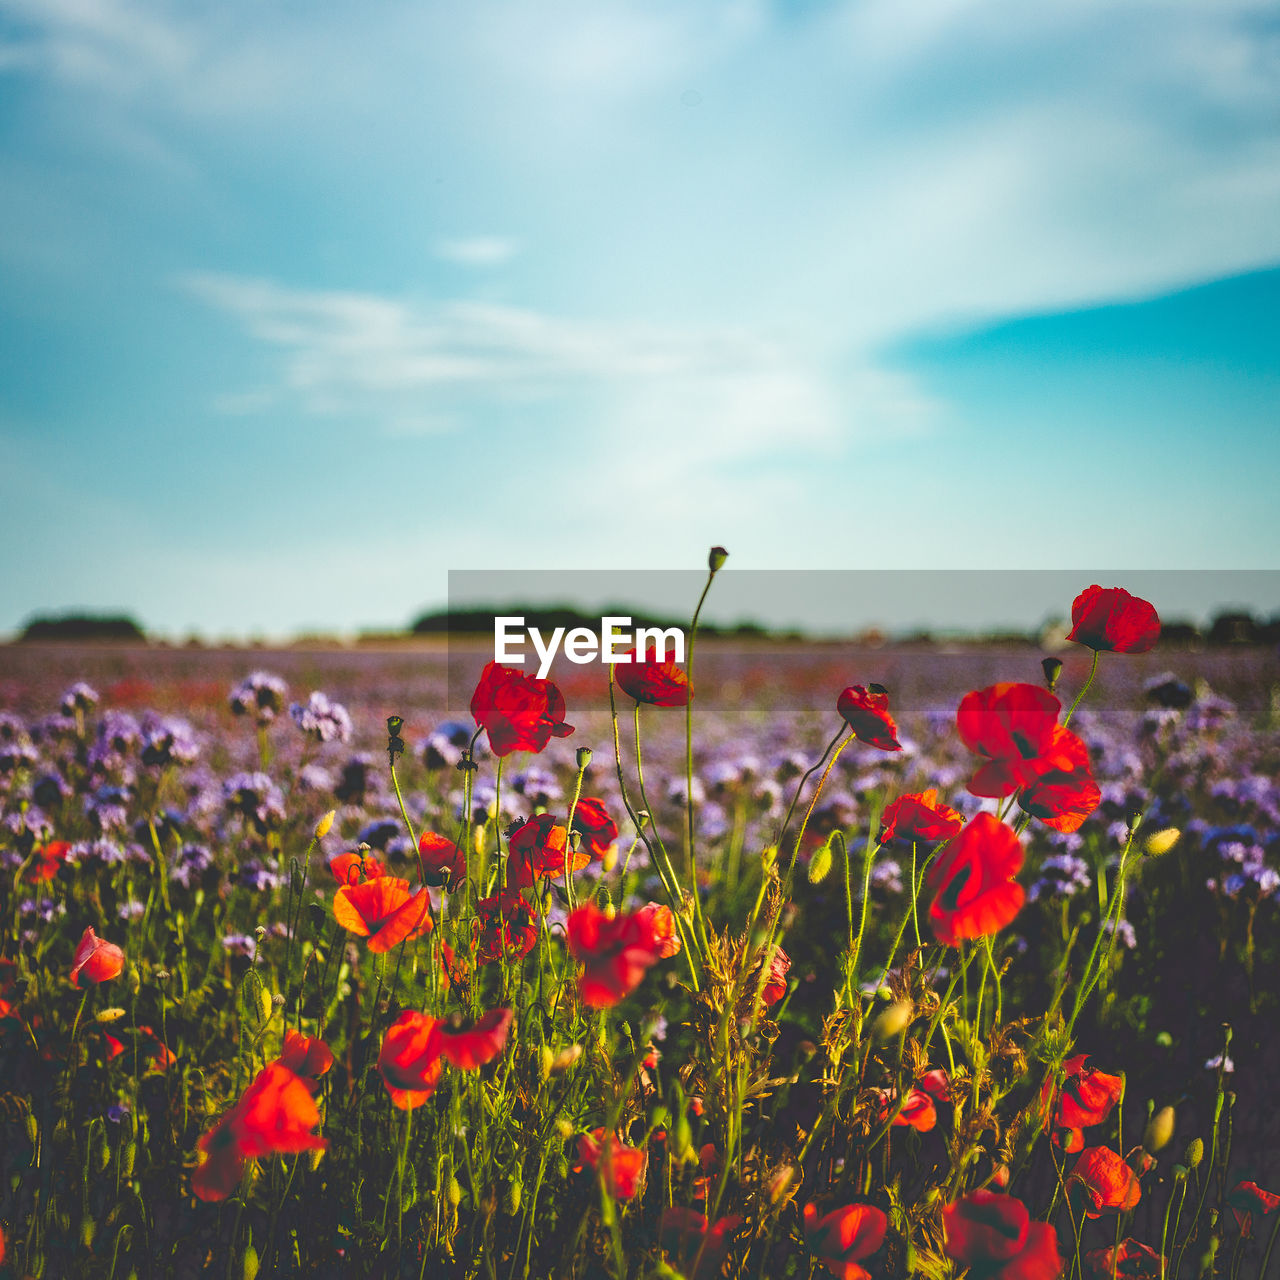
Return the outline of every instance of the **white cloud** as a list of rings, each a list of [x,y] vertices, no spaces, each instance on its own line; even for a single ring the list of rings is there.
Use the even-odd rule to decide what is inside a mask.
[[[502,265],[514,257],[519,250],[518,244],[512,239],[493,236],[475,236],[455,239],[443,239],[437,242],[435,252],[437,257],[459,265],[479,267],[489,267]]]

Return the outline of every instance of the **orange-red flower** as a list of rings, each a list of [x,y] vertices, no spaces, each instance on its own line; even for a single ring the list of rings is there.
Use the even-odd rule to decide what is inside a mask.
[[[811,1252],[836,1276],[844,1280],[865,1280],[870,1275],[859,1263],[881,1249],[888,1223],[885,1213],[877,1207],[866,1204],[847,1205],[820,1217],[816,1204],[809,1203],[804,1206],[803,1215],[806,1242]]]
[[[868,687],[857,685],[843,689],[837,700],[837,710],[849,725],[858,740],[868,745],[890,752],[902,749],[897,737],[897,726],[888,710],[889,696],[881,686],[874,684]]]
[[[543,813],[523,821],[508,834],[509,856],[507,866],[507,881],[510,888],[528,888],[538,878],[564,876],[567,860],[572,870],[579,870],[589,864],[590,856],[584,849],[566,854],[568,839],[567,827],[559,824],[553,814]]]
[[[328,868],[340,886],[358,884],[363,880],[371,880],[385,875],[384,867],[373,854],[356,851],[348,851],[335,856],[328,864]]]
[[[1099,651],[1112,651],[1120,653],[1142,653],[1152,649],[1159,638],[1161,627],[1157,612],[1150,603],[1119,588],[1102,588],[1094,583],[1078,596],[1072,604],[1073,629],[1067,638]]]
[[[1049,1105],[1053,1090],[1053,1079],[1046,1080],[1041,1093],[1041,1104],[1045,1114],[1045,1129],[1053,1125],[1065,1131],[1055,1139],[1069,1153],[1083,1149],[1083,1128],[1104,1123],[1123,1092],[1124,1078],[1084,1067],[1089,1055],[1077,1055],[1063,1062],[1064,1079],[1055,1114],[1050,1118]]]
[[[418,846],[423,877],[426,884],[450,890],[465,880],[467,872],[467,857],[456,841],[426,830],[420,838]]]
[[[930,842],[954,837],[962,828],[965,822],[958,811],[938,802],[938,792],[934,787],[922,792],[903,795],[889,804],[882,814],[878,843],[883,844],[895,838],[916,842]]]
[[[787,991],[787,978],[791,965],[791,959],[781,947],[774,947],[768,970],[761,989],[761,1001],[766,1008],[781,1000]]]
[[[1242,1234],[1249,1237],[1252,1233],[1252,1214],[1256,1212],[1265,1217],[1280,1204],[1280,1196],[1262,1189],[1255,1181],[1240,1181],[1235,1186],[1227,1198]]]
[[[935,1068],[924,1072],[919,1077],[917,1082],[918,1088],[922,1090],[938,1101],[949,1101],[951,1084],[947,1070],[943,1068]]]
[[[593,860],[601,861],[615,845],[619,834],[617,825],[609,815],[602,800],[591,797],[582,797],[578,801],[573,814],[572,829],[580,833],[582,847]]]
[[[1067,1180],[1068,1187],[1077,1183],[1084,1193],[1086,1217],[1097,1217],[1107,1210],[1127,1211],[1135,1207],[1141,1198],[1141,1186],[1134,1172],[1119,1154],[1106,1147],[1093,1147],[1082,1150]]]
[[[414,895],[407,880],[384,875],[362,883],[340,887],[334,896],[333,911],[336,922],[347,931],[368,939],[369,951],[376,953],[385,952],[405,941],[420,937],[432,930],[431,907],[425,888]]]
[[[208,1201],[223,1200],[234,1191],[242,1175],[245,1161],[278,1153],[291,1153],[328,1147],[328,1140],[309,1132],[319,1121],[319,1112],[307,1084],[282,1063],[272,1062],[257,1075],[239,1101],[221,1117],[211,1130],[199,1139],[197,1146],[204,1159],[192,1175],[192,1190],[198,1198]]]
[[[892,1120],[892,1127],[910,1127],[919,1132],[928,1132],[936,1126],[937,1116],[934,1100],[929,1093],[919,1089],[912,1089],[907,1095],[901,1108]],[[878,1120],[882,1123],[894,1109],[897,1101],[896,1091],[892,1089],[883,1089],[878,1091],[880,1095],[880,1103]]]
[[[1113,1276],[1121,1280],[1160,1280],[1165,1271],[1163,1257],[1149,1246],[1131,1238],[1126,1238],[1116,1245],[1096,1249],[1084,1254],[1084,1262],[1089,1271],[1100,1280],[1110,1280]]]
[[[1023,863],[1023,849],[1014,831],[989,813],[979,813],[945,849],[926,875],[926,884],[936,895],[928,913],[937,939],[947,945],[956,945],[961,939],[990,936],[1009,924],[1024,904],[1025,892],[1013,878]]]
[[[434,1092],[442,1072],[442,1066],[437,1019],[415,1010],[405,1010],[385,1033],[378,1060],[378,1068],[393,1104],[400,1109],[411,1109],[426,1101]]]
[[[634,648],[614,666],[616,683],[624,692],[638,702],[664,707],[686,706],[693,692],[685,672],[673,662],[658,660],[656,643],[648,641],[640,653]]]
[[[150,1058],[152,1066],[159,1070],[166,1070],[177,1061],[176,1056],[150,1026],[139,1025],[138,1032],[150,1042],[147,1052]]]
[[[596,1170],[609,1194],[616,1199],[625,1200],[636,1196],[647,1163],[647,1152],[642,1148],[633,1148],[624,1144],[612,1133],[606,1136],[603,1128],[597,1128],[578,1138],[577,1150],[580,1165]]]
[[[496,756],[504,757],[518,751],[541,752],[552,737],[570,736],[575,728],[564,722],[565,702],[555,683],[527,675],[522,671],[490,662],[485,666],[470,703],[470,710],[477,724],[487,730],[491,750]]]
[[[661,958],[669,958],[678,954],[683,947],[673,914],[667,905],[651,902],[640,908],[638,914],[645,918],[650,929]]]
[[[647,970],[661,958],[661,946],[651,919],[640,912],[621,913],[611,918],[592,902],[587,902],[570,914],[567,923],[568,950],[585,966],[578,985],[582,1003],[589,1007],[608,1007],[616,1004],[637,987]]]
[[[536,909],[517,891],[507,889],[477,903],[477,919],[474,926],[476,954],[479,963],[513,962],[526,956],[535,946],[537,940]]]
[[[454,1027],[443,1023],[438,1025],[439,1051],[445,1060],[461,1070],[474,1070],[501,1054],[506,1044],[513,1017],[512,1009],[496,1008],[485,1013],[471,1025]]]
[[[80,987],[112,980],[121,973],[124,963],[124,953],[120,947],[98,938],[92,927],[87,927],[84,932],[75,952],[70,976],[73,982]]]
[[[1031,1221],[1025,1205],[1013,1196],[979,1189],[943,1209],[945,1239],[944,1248],[947,1255],[967,1267],[975,1280],[1057,1280],[1063,1270],[1056,1235],[1050,1224]]]
[[[745,1220],[739,1215],[726,1216],[711,1224],[705,1214],[680,1206],[669,1206],[663,1209],[660,1221],[660,1241],[663,1248],[674,1256],[688,1280],[705,1280],[721,1274],[732,1238]]]
[[[25,879],[30,882],[49,881],[54,879],[71,849],[70,843],[66,841],[53,841],[45,845],[36,846],[32,852],[32,860],[25,873]]]
[[[334,1055],[322,1039],[308,1036],[292,1028],[286,1028],[281,1054],[275,1061],[287,1067],[306,1082],[314,1093],[318,1088],[320,1078],[329,1071],[334,1061]]]
[[[1087,748],[1075,734],[1057,723],[1061,702],[1046,690],[1026,683],[1003,683],[966,694],[957,710],[957,728],[966,746],[989,761],[975,772],[968,787],[972,794],[998,799],[1016,793],[1020,807],[1052,828],[1066,832],[1075,831],[1100,803],[1101,793],[1091,774]]]

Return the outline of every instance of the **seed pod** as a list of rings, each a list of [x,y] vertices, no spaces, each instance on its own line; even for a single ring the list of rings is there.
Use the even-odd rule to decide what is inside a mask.
[[[808,870],[808,879],[810,884],[817,885],[823,882],[830,872],[833,860],[833,855],[830,840],[821,846],[813,856],[810,862]]]
[[[1184,1162],[1190,1170],[1197,1168],[1203,1159],[1204,1149],[1203,1140],[1197,1137],[1188,1144],[1184,1156]]]
[[[1146,1126],[1142,1145],[1147,1152],[1154,1154],[1166,1146],[1172,1139],[1176,1121],[1175,1112],[1173,1106],[1165,1106],[1153,1115]]]
[[[585,746],[577,748],[576,757],[576,763],[579,771],[585,771],[592,759],[593,753],[591,748]]]
[[[714,574],[723,566],[729,554],[725,548],[719,545],[711,547],[708,558],[708,566],[711,573]]]

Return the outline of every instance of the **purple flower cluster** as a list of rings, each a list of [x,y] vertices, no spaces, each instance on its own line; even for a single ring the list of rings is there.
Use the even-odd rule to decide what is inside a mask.
[[[350,741],[353,728],[351,719],[345,707],[331,700],[323,692],[314,691],[306,703],[294,703],[290,705],[290,715],[301,730],[320,743],[336,742],[346,743]]]

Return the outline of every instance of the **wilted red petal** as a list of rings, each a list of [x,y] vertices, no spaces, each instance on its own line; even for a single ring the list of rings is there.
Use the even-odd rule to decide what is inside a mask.
[[[847,722],[859,741],[885,751],[897,751],[902,749],[897,737],[897,725],[888,711],[889,695],[877,687],[869,688],[855,684],[843,690],[837,700],[837,711]]]

